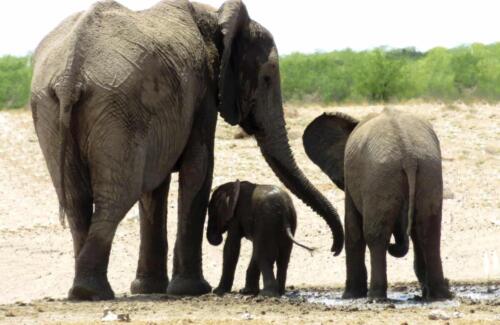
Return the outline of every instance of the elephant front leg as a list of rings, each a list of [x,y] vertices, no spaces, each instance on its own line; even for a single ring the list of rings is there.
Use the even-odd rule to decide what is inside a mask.
[[[180,163],[179,186],[178,219],[177,235],[174,252],[173,274],[166,293],[177,295],[199,295],[211,292],[211,287],[203,277],[202,268],[202,243],[204,222],[212,180],[213,164],[213,137],[204,134],[203,129],[195,124],[192,137],[187,144]]]
[[[136,294],[165,293],[168,285],[167,266],[166,267],[168,250],[166,224],[168,202],[167,201],[171,177],[168,175],[164,182],[156,189],[153,192],[144,194],[141,198],[139,207],[140,211],[140,232],[141,240],[139,257],[136,278],[131,285],[131,293]]]
[[[246,276],[245,287],[238,291],[242,294],[247,295],[257,295],[259,292],[259,284],[260,272],[259,268],[258,263],[254,255],[253,254],[249,264],[246,272]]]
[[[241,236],[230,230],[229,234],[227,238],[224,246],[223,259],[223,270],[221,278],[218,287],[214,289],[214,294],[221,295],[231,291],[234,279],[234,275],[240,252],[240,246]]]

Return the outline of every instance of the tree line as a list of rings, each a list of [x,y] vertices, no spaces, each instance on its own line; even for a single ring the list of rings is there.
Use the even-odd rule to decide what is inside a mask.
[[[304,54],[296,53],[284,56],[280,60],[282,83],[282,90],[285,100],[294,102],[347,103],[402,101],[413,99],[420,99],[432,101],[474,100],[500,101],[500,42],[491,45],[475,44],[449,49],[438,47],[425,52],[420,52],[412,48],[395,49],[379,48],[367,51],[356,52],[348,49],[326,53]]]
[[[297,103],[319,103],[323,104],[403,101],[413,99],[419,99],[432,101],[479,100],[495,102],[500,100],[500,42],[491,45],[475,44],[448,49],[440,47],[434,48],[426,52],[420,52],[412,48],[395,49],[381,48],[364,51],[353,51],[349,49],[322,53],[306,54],[294,53],[280,57],[280,64],[282,83],[282,93],[285,101]],[[30,56],[19,57],[3,56],[0,60],[0,108],[15,108],[27,106],[29,99],[32,70]]]

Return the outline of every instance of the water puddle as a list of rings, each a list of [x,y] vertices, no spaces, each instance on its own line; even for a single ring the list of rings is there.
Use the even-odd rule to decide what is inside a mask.
[[[459,306],[461,302],[466,302],[470,304],[487,303],[500,304],[500,284],[493,285],[462,285],[452,286],[451,290],[454,294],[454,298],[446,301],[430,302],[423,302],[420,297],[421,291],[416,287],[407,286],[388,289],[388,300],[381,302],[373,302],[366,299],[341,299],[342,294],[342,290],[326,291],[317,291],[299,290],[291,291],[286,294],[286,298],[295,301],[320,304],[330,307],[368,308],[375,307],[398,308],[429,307],[432,308],[446,308]]]

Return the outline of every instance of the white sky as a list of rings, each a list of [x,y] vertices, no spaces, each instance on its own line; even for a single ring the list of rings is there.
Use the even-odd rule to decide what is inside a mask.
[[[425,50],[437,46],[451,47],[474,42],[491,43],[500,41],[500,1],[492,0],[316,0],[245,0],[246,4],[251,17],[269,29],[273,34],[280,53],[325,51],[350,47],[355,50],[367,49],[380,46],[401,47],[415,46],[418,50]],[[9,54],[22,55],[34,50],[40,40],[63,19],[73,13],[87,8],[96,0],[0,0],[0,55]],[[131,9],[144,9],[157,2],[157,0],[118,0]],[[224,0],[198,0],[218,7]]]

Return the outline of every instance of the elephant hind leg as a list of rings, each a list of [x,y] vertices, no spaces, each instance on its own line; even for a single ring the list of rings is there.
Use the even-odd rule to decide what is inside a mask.
[[[261,295],[266,296],[279,296],[278,284],[276,278],[274,274],[274,265],[277,259],[278,251],[278,247],[273,239],[267,238],[256,238],[254,242],[254,247],[255,255],[257,259],[258,265],[263,277],[263,288],[260,292]],[[266,237],[265,234],[261,234],[260,233],[261,237]]]
[[[131,293],[136,294],[165,293],[168,285],[167,266],[167,258],[168,248],[166,223],[168,203],[167,205],[168,193],[171,178],[169,174],[162,184],[152,192],[143,194],[140,200],[139,210],[140,214],[140,235],[141,239],[138,265],[136,274],[136,278],[131,285]]]
[[[427,297],[426,277],[427,279],[425,260],[423,252],[423,248],[420,241],[418,239],[415,228],[412,228],[412,238],[414,253],[414,261],[413,265],[415,273],[419,282],[422,292],[422,297]]]
[[[285,242],[280,249],[277,259],[277,274],[278,290],[280,295],[283,295],[285,292],[286,281],[287,275],[287,271],[291,253],[293,245],[293,243],[289,241]]]
[[[387,252],[395,221],[400,211],[400,206],[392,206],[385,209],[372,210],[364,212],[364,229],[365,239],[370,252],[371,273],[368,297],[375,299],[387,299]]]
[[[77,258],[87,238],[93,211],[93,204],[91,195],[87,192],[79,191],[72,191],[71,199],[66,202],[67,206],[65,210],[73,241],[75,259]]]
[[[348,191],[346,191],[345,208],[345,225],[346,269],[346,286],[342,297],[345,299],[349,299],[366,297],[368,289],[367,288],[367,272],[365,264],[365,258],[366,244],[363,233],[362,224],[362,219],[361,215],[357,210],[353,203]]]
[[[114,294],[107,278],[107,272],[109,261],[109,257],[112,243],[118,224],[125,214],[123,210],[121,218],[116,216],[116,212],[110,212],[113,210],[103,209],[96,207],[86,240],[76,261],[76,272],[74,281],[69,293],[69,299],[76,300],[105,300],[114,298]]]
[[[415,252],[415,266],[418,279],[421,284],[422,290],[423,298],[427,300],[437,300],[450,299],[452,295],[449,289],[449,286],[443,275],[442,263],[440,253],[440,238],[441,216],[432,216],[428,217],[423,220],[417,214],[416,219],[416,235],[414,240]]]

